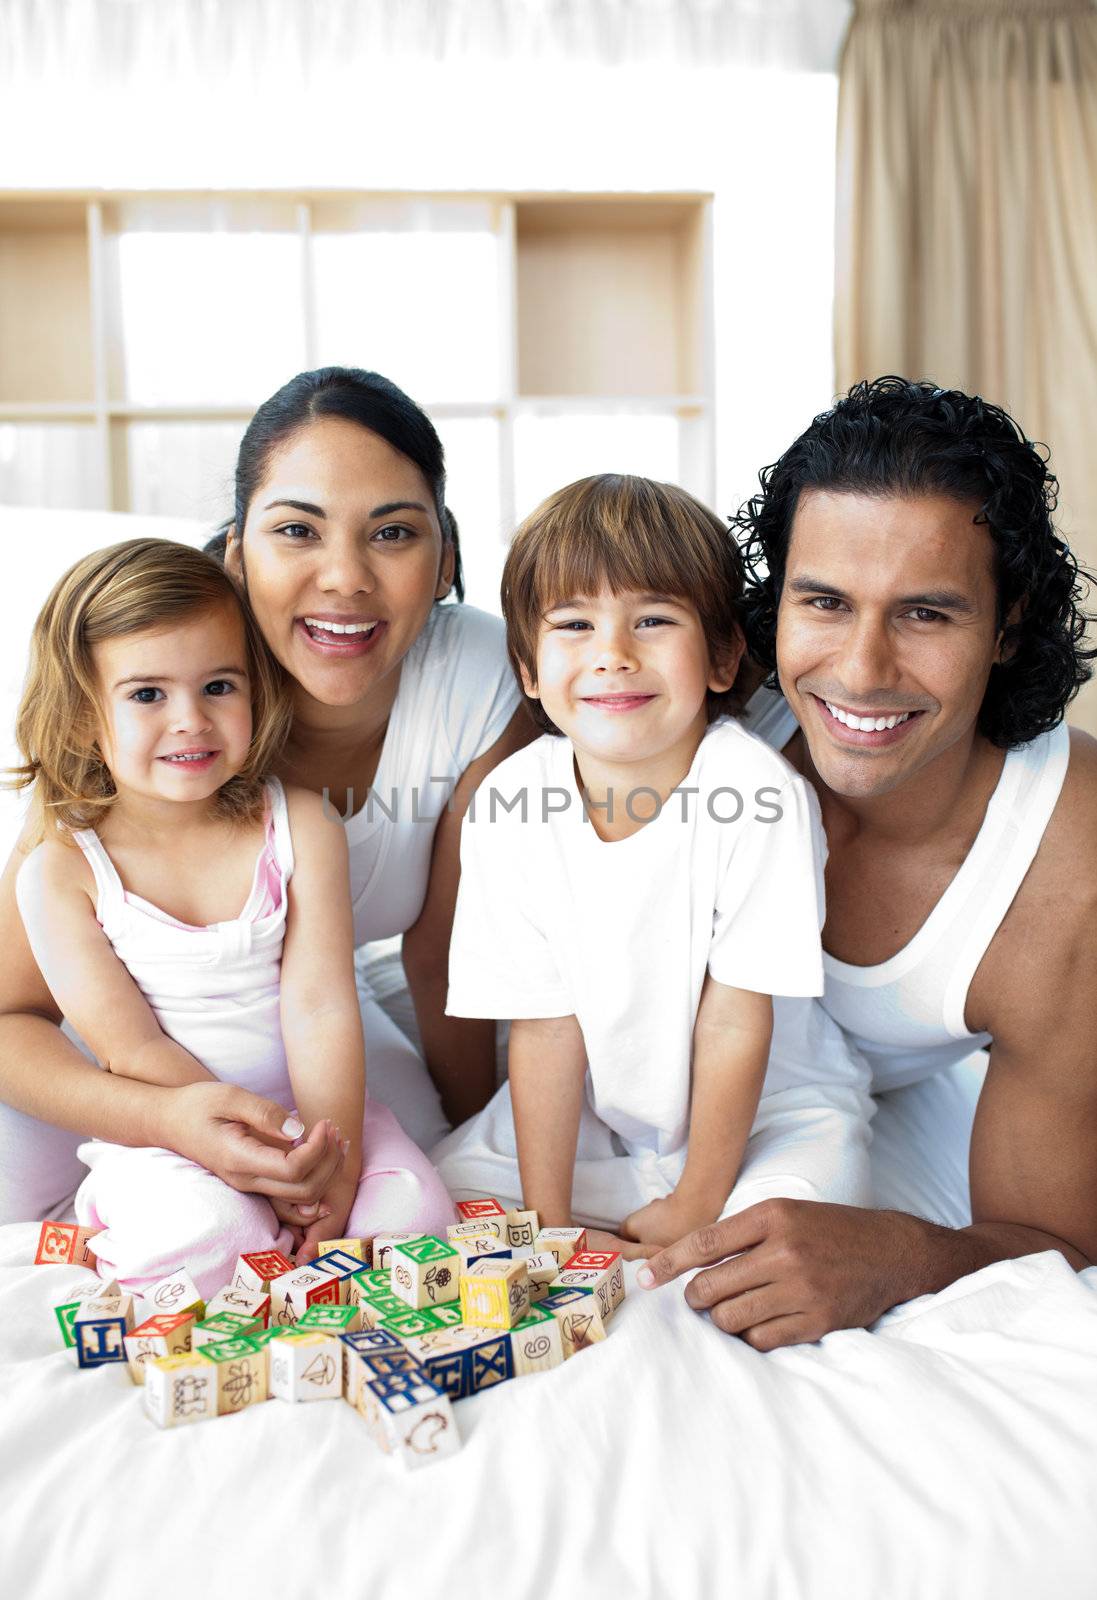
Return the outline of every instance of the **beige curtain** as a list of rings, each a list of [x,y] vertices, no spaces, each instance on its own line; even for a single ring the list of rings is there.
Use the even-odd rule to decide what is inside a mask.
[[[843,56],[839,100],[836,326],[836,382],[841,389],[864,377],[892,371],[978,392],[1013,412],[1029,436],[1046,442],[1062,489],[1057,523],[1082,563],[1097,570],[1097,8],[1083,0],[858,0]],[[1070,720],[1097,733],[1097,684],[1091,683],[1071,708]],[[1091,590],[1088,609],[1097,610],[1097,593]]]

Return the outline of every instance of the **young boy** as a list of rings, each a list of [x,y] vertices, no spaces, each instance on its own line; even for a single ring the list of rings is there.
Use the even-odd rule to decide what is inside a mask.
[[[504,569],[503,602],[510,655],[544,736],[501,764],[479,790],[462,829],[462,874],[450,953],[449,1014],[511,1018],[508,1083],[481,1115],[442,1142],[433,1156],[451,1193],[492,1193],[538,1210],[543,1226],[594,1224],[646,1252],[771,1194],[867,1202],[867,1098],[864,1070],[830,1037],[818,1007],[789,1006],[774,1038],[774,996],[821,995],[824,841],[814,794],[790,766],[728,715],[743,643],[736,615],[743,575],[738,551],[724,524],[680,488],[609,474],[584,480],[551,496],[518,530]]]

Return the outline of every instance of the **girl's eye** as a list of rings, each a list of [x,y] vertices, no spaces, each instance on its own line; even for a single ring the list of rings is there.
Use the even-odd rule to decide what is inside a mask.
[[[226,680],[213,680],[205,686],[205,693],[218,697],[222,697],[235,692],[235,685]]]
[[[576,631],[590,628],[590,623],[582,619],[571,619],[560,623],[551,625],[554,631]]]
[[[162,691],[153,686],[147,686],[134,691],[129,698],[139,704],[150,704],[155,703],[155,697],[162,696]]]
[[[416,536],[414,530],[401,525],[386,525],[376,531],[373,537],[381,542],[394,543],[406,542]]]
[[[653,624],[657,626],[668,625],[673,625],[673,619],[667,617],[655,616],[650,616],[639,619],[638,627],[644,627],[645,624]]]

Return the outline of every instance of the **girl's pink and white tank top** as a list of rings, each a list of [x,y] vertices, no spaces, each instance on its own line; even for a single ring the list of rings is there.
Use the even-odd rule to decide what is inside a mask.
[[[291,1106],[292,1094],[282,1038],[279,1001],[281,960],[287,911],[287,887],[294,865],[285,793],[279,780],[267,784],[266,830],[247,900],[237,918],[201,927],[185,924],[136,894],[127,892],[104,846],[93,829],[72,834],[91,865],[97,883],[97,921],[157,1017],[163,1031],[189,1051],[218,1078]]]

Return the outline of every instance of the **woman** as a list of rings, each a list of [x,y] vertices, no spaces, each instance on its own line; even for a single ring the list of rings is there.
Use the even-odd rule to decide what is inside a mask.
[[[327,796],[348,826],[357,943],[398,934],[431,1082],[413,1046],[372,1000],[362,1003],[370,1087],[424,1147],[485,1103],[494,1089],[494,1024],[445,1017],[448,945],[458,878],[460,819],[471,795],[489,770],[533,736],[507,661],[501,622],[471,608],[438,605],[452,590],[462,596],[457,526],[445,505],[441,441],[424,413],[387,379],[353,369],[329,368],[297,376],[258,410],[244,437],[237,465],[234,517],[222,540],[226,565],[243,583],[268,644],[293,679],[294,725],[278,775]],[[40,1215],[70,1192],[82,1177],[74,1152],[80,1136],[176,1149],[239,1189],[267,1195],[284,1222],[306,1224],[343,1158],[321,1128],[291,1151],[281,1108],[223,1084],[164,1090],[94,1072],[58,1026],[61,1019],[29,951],[14,899],[14,877],[22,858],[16,850],[0,879],[0,932],[6,954],[0,986],[0,1222]]]

